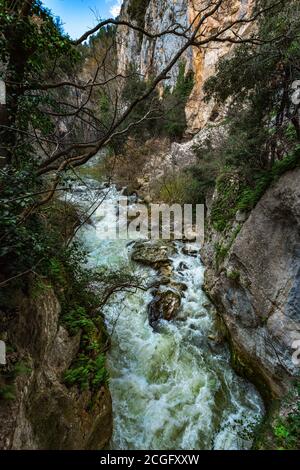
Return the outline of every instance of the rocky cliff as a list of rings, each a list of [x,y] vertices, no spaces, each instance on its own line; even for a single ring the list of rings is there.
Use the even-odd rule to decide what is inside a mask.
[[[186,41],[180,36],[169,34],[153,39],[141,35],[125,26],[120,26],[118,30],[117,38],[118,54],[118,67],[120,73],[125,73],[132,64],[147,78],[153,72],[160,72]],[[203,84],[214,72],[219,59],[230,52],[233,46],[229,43],[213,43],[201,48],[195,47],[188,49],[183,58],[185,62],[186,72],[193,71],[195,84],[186,107],[186,113],[188,125],[188,129],[192,134],[198,131],[208,122],[217,120],[221,111],[213,101],[208,104],[203,103]],[[181,31],[192,25],[199,11],[205,7],[207,2],[203,0],[175,0],[171,2],[167,0],[124,0],[121,11],[121,18],[135,23],[153,33],[157,33],[170,29],[176,22],[182,26]],[[230,0],[225,2],[219,12],[207,20],[203,34],[208,35],[215,32],[229,23],[240,18],[251,10],[253,4],[253,0]],[[179,67],[178,62],[172,69],[168,82],[168,86],[174,86],[178,75]],[[234,31],[236,35],[243,36],[248,30],[249,26],[237,25]]]
[[[230,234],[226,237],[212,230],[209,235],[202,254],[207,267],[206,276],[206,288],[218,308],[228,330],[236,365],[252,379],[266,396],[278,397],[284,393],[291,377],[299,375],[299,366],[295,362],[295,350],[300,338],[300,172],[300,168],[285,174],[267,191],[246,221],[242,224],[244,218],[239,213]],[[227,247],[223,250],[225,259],[216,261],[216,251],[219,246]],[[231,235],[239,232],[236,238]]]
[[[6,385],[6,390],[10,387],[12,397],[1,400],[0,413],[1,426],[0,433],[0,449],[101,449],[109,442],[112,430],[112,411],[110,394],[107,386],[101,386],[95,395],[88,390],[80,392],[77,387],[67,388],[63,380],[63,374],[67,370],[78,353],[80,341],[80,333],[72,337],[60,323],[60,305],[52,288],[47,288],[41,292],[29,291],[28,295],[16,294],[17,309],[14,315],[1,312],[2,320],[1,336],[10,347],[7,352],[7,363],[5,373],[9,382],[14,382],[13,386]]]

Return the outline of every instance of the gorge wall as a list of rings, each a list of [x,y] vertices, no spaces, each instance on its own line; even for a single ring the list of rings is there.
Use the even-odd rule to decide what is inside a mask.
[[[153,39],[146,37],[142,39],[140,33],[130,29],[126,26],[120,26],[117,34],[118,64],[119,73],[125,74],[130,65],[134,65],[140,73],[147,78],[152,73],[162,71],[169,61],[184,44],[185,38],[169,34]],[[210,121],[215,121],[219,116],[220,109],[212,101],[208,104],[203,104],[203,86],[205,82],[214,72],[219,59],[229,53],[234,45],[228,43],[214,43],[201,48],[195,47],[189,48],[182,58],[185,62],[185,72],[194,71],[194,87],[186,106],[186,114],[189,132],[194,134]],[[206,7],[208,2],[204,0],[175,0],[171,2],[167,0],[124,0],[120,15],[121,19],[133,22],[151,32],[156,33],[170,29],[177,23],[182,26],[179,31],[192,27],[195,18],[199,12]],[[251,11],[253,0],[227,0],[217,14],[208,19],[205,24],[205,35],[212,34],[226,26],[229,22],[238,20]],[[178,62],[169,73],[170,78],[166,83],[171,86],[175,85],[179,69]],[[250,25],[237,25],[233,28],[236,35],[242,36],[249,31]],[[144,14],[139,13],[143,7]]]
[[[206,243],[201,253],[206,265],[206,289],[218,308],[228,330],[236,366],[256,383],[265,396],[278,397],[286,392],[291,378],[299,375],[299,366],[292,360],[295,355],[296,343],[300,338],[300,279],[299,275],[300,239],[300,170],[296,169],[285,174],[268,190],[244,223],[243,214],[238,214],[237,219],[227,233],[221,234],[213,229],[208,230]],[[223,248],[224,257],[218,260],[216,247]]]
[[[67,388],[62,377],[78,354],[81,333],[71,337],[60,321],[60,304],[52,288],[47,286],[44,291],[37,292],[32,288],[25,296],[22,292],[16,293],[16,315],[1,313],[2,319],[1,330],[7,330],[2,335],[8,344],[13,345],[13,350],[8,349],[6,370],[7,376],[16,374],[12,391],[13,399],[2,400],[0,408],[1,427],[0,432],[0,449],[101,449],[109,442],[112,431],[112,409],[110,393],[107,386],[101,386],[95,395],[90,390],[80,391],[77,387]]]

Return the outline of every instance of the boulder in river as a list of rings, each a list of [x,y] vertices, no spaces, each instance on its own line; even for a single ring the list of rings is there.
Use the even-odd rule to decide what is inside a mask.
[[[170,289],[165,290],[156,292],[156,295],[149,305],[148,308],[149,324],[154,328],[160,319],[170,320],[174,318],[179,309],[181,305],[181,295],[174,290]]]
[[[171,264],[170,258],[176,253],[176,248],[172,243],[164,242],[162,239],[157,241],[139,241],[135,243],[133,249],[131,257],[135,261],[142,264],[151,266],[157,269],[163,266],[167,266]]]
[[[197,257],[199,254],[199,248],[198,248],[191,244],[188,244],[184,246],[182,250],[183,254],[190,256]]]

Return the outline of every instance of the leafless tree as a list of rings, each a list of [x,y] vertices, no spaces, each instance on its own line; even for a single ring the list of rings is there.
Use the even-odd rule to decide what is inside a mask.
[[[93,77],[84,77],[84,71],[79,76],[71,72],[63,72],[60,65],[54,60],[52,66],[47,68],[47,74],[25,74],[25,70],[34,53],[27,44],[26,28],[17,29],[19,22],[37,22],[38,26],[43,23],[43,15],[37,16],[34,8],[35,0],[2,0],[2,5],[12,16],[13,20],[11,24],[2,24],[0,35],[9,45],[4,64],[4,77],[7,93],[7,105],[2,107],[0,115],[1,143],[1,151],[8,165],[17,165],[15,154],[17,148],[31,145],[37,155],[35,169],[37,177],[43,179],[45,186],[45,193],[37,195],[34,203],[25,208],[22,214],[23,219],[39,207],[49,201],[55,193],[65,172],[85,164],[104,148],[115,138],[126,134],[132,127],[149,118],[153,109],[149,109],[139,120],[128,120],[135,109],[148,99],[156,88],[166,81],[171,70],[190,47],[203,49],[221,43],[235,43],[252,42],[257,43],[261,40],[254,31],[248,37],[239,37],[236,31],[239,26],[255,22],[260,16],[280,2],[276,1],[266,8],[253,11],[213,29],[209,28],[209,24],[227,13],[231,0],[215,0],[203,2],[192,2],[195,13],[193,21],[187,26],[170,19],[170,24],[163,30],[147,29],[142,27],[135,22],[122,19],[109,19],[100,22],[92,29],[83,34],[80,38],[71,42],[70,48],[82,48],[83,43],[104,28],[110,26],[128,28],[153,41],[160,37],[174,35],[182,39],[182,45],[162,70],[147,78],[147,87],[143,93],[124,105],[121,96],[121,90],[135,72],[119,73],[114,56],[116,45],[116,36],[100,39],[89,60],[93,61]],[[30,96],[39,98],[38,106],[42,115],[51,117],[53,128],[47,135],[41,133],[34,121],[28,123],[27,128],[21,127],[19,122],[21,98]],[[95,111],[99,97],[104,91],[109,100],[109,117]]]

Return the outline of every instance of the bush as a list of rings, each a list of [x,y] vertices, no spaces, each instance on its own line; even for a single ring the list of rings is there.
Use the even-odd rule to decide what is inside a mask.
[[[164,179],[159,182],[156,189],[156,197],[160,200],[168,204],[194,204],[202,202],[201,197],[201,190],[199,187],[199,182],[188,172],[178,174],[177,173],[170,175]]]
[[[231,270],[232,271],[227,271],[227,278],[235,282],[238,282],[240,279],[240,273],[239,271]]]
[[[135,20],[137,23],[139,27],[143,28],[144,26],[145,16],[147,8],[150,2],[150,0],[130,0],[130,2],[128,8],[128,13],[131,20]]]
[[[228,171],[219,176],[216,183],[217,194],[213,201],[211,209],[211,223],[216,230],[220,232],[224,231],[232,220],[236,213],[237,209],[237,202],[239,198],[241,189],[241,179],[239,175],[236,171]]]
[[[258,202],[269,186],[280,178],[280,176],[286,172],[294,169],[300,165],[300,146],[297,146],[293,152],[281,160],[275,162],[271,170],[260,174],[256,176],[255,180],[254,187],[249,187],[245,189],[242,193],[237,205],[237,208],[241,210],[250,210],[255,207]]]
[[[185,74],[185,63],[180,61],[178,75],[175,87],[171,92],[167,87],[164,92],[162,105],[164,121],[162,128],[162,132],[170,138],[173,139],[181,139],[186,129],[187,125],[185,111],[186,104],[194,85],[194,77],[192,73]]]
[[[82,353],[77,359],[74,364],[64,375],[64,380],[66,384],[70,386],[77,385],[82,391],[87,389],[94,390],[98,388],[102,385],[108,383],[109,378],[108,373],[105,367],[105,354],[99,354],[96,359],[92,359]]]

